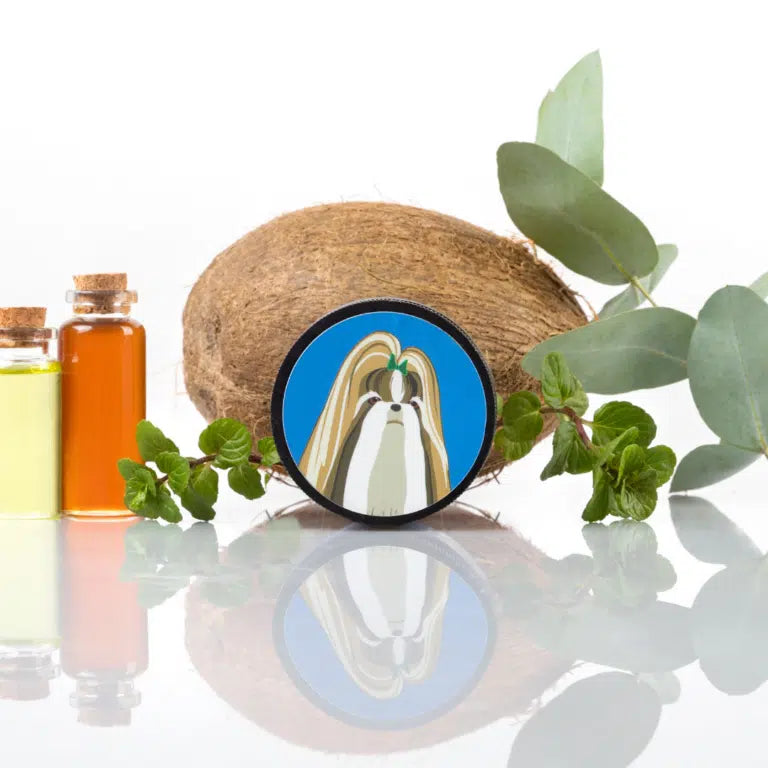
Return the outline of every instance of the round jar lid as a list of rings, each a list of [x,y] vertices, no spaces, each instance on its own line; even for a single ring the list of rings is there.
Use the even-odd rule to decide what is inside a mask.
[[[472,482],[491,448],[496,418],[495,396],[489,368],[467,334],[443,315],[423,305],[400,299],[380,298],[346,304],[317,321],[296,341],[279,370],[272,398],[273,432],[280,457],[292,478],[307,495],[325,507],[362,523],[398,524],[423,517],[453,502]]]

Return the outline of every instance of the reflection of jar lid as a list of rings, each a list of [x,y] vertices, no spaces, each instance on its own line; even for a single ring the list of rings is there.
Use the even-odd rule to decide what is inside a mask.
[[[378,532],[354,530],[337,535],[302,562],[280,596],[274,622],[275,645],[286,669],[302,693],[327,713],[349,724],[377,729],[401,729],[428,722],[453,707],[470,692],[484,672],[494,645],[495,621],[488,601],[486,581],[475,565],[446,535],[428,529]]]
[[[273,392],[272,405],[273,430],[281,460],[297,484],[318,503],[359,522],[392,524],[414,520],[444,507],[458,497],[473,481],[491,448],[496,416],[491,372],[467,334],[445,316],[425,306],[405,300],[381,298],[360,301],[343,306],[320,319],[299,338],[281,366]]]
[[[102,680],[94,678],[85,678],[77,680],[77,688],[70,698],[72,706],[78,708],[78,722],[87,725],[99,727],[126,726],[131,724],[131,710],[141,703],[141,695],[134,687],[133,680]]]
[[[52,653],[48,651],[37,653],[22,652],[6,657],[0,656],[0,700],[29,701],[45,699],[50,695],[50,680],[56,677],[58,673],[58,668],[53,661]]]

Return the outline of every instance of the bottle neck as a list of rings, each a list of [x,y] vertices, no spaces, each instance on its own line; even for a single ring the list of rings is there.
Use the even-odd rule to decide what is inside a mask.
[[[0,328],[0,370],[18,365],[25,366],[32,366],[46,363],[51,360],[50,349],[51,342],[56,336],[56,330],[47,328]]]
[[[73,314],[79,318],[86,317],[92,317],[100,319],[123,319],[129,316],[133,305],[137,300],[137,295],[135,291],[125,290],[116,291],[110,290],[97,290],[89,291],[69,290],[66,295],[66,300],[73,305]]]

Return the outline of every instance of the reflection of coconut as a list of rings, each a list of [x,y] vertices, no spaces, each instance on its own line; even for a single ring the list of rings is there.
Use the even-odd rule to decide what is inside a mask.
[[[490,604],[496,629],[495,647],[479,680],[451,709],[423,724],[398,730],[372,730],[350,725],[320,708],[301,692],[286,669],[273,643],[273,621],[277,603],[271,583],[266,583],[255,561],[250,601],[236,607],[217,607],[208,602],[197,584],[191,588],[187,601],[186,643],[192,662],[217,695],[258,725],[296,744],[327,751],[372,753],[424,747],[473,731],[502,717],[520,715],[570,667],[568,663],[537,647],[522,630],[520,622],[503,615],[498,607],[500,601],[492,599]],[[443,533],[447,542],[454,538],[458,550],[491,581],[509,567],[525,572],[531,580],[545,586],[547,579],[543,566],[546,557],[511,530],[505,529],[456,505],[428,518],[430,527]],[[300,547],[291,557],[293,564],[303,561],[339,529],[348,525],[344,520],[309,504],[291,515],[302,527]],[[425,599],[421,618],[431,617],[436,629],[440,623],[440,578],[433,579],[434,597]],[[265,527],[256,528],[249,536],[265,536]],[[231,546],[223,556],[225,562],[231,561],[233,550]],[[428,665],[431,654],[424,652],[420,662]],[[330,622],[328,626],[342,627],[343,622]],[[441,639],[436,632],[431,642]]]

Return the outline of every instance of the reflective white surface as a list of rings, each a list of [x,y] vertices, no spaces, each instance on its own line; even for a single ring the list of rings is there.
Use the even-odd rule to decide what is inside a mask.
[[[562,499],[559,508],[523,508],[514,501],[514,467],[498,485],[471,490],[471,498],[511,499],[498,521],[470,507],[454,507],[407,529],[368,531],[300,501],[276,515],[277,507],[301,498],[295,490],[276,484],[260,506],[226,496],[216,523],[166,527],[151,521],[1,523],[4,566],[0,587],[0,627],[6,636],[0,654],[0,747],[7,765],[142,765],[431,766],[557,766],[762,765],[761,735],[768,690],[765,545],[768,530],[755,505],[732,503],[752,477],[702,493],[720,505],[693,496],[664,499],[650,525],[623,522],[583,527],[562,491],[581,499],[582,483],[551,485]]]

